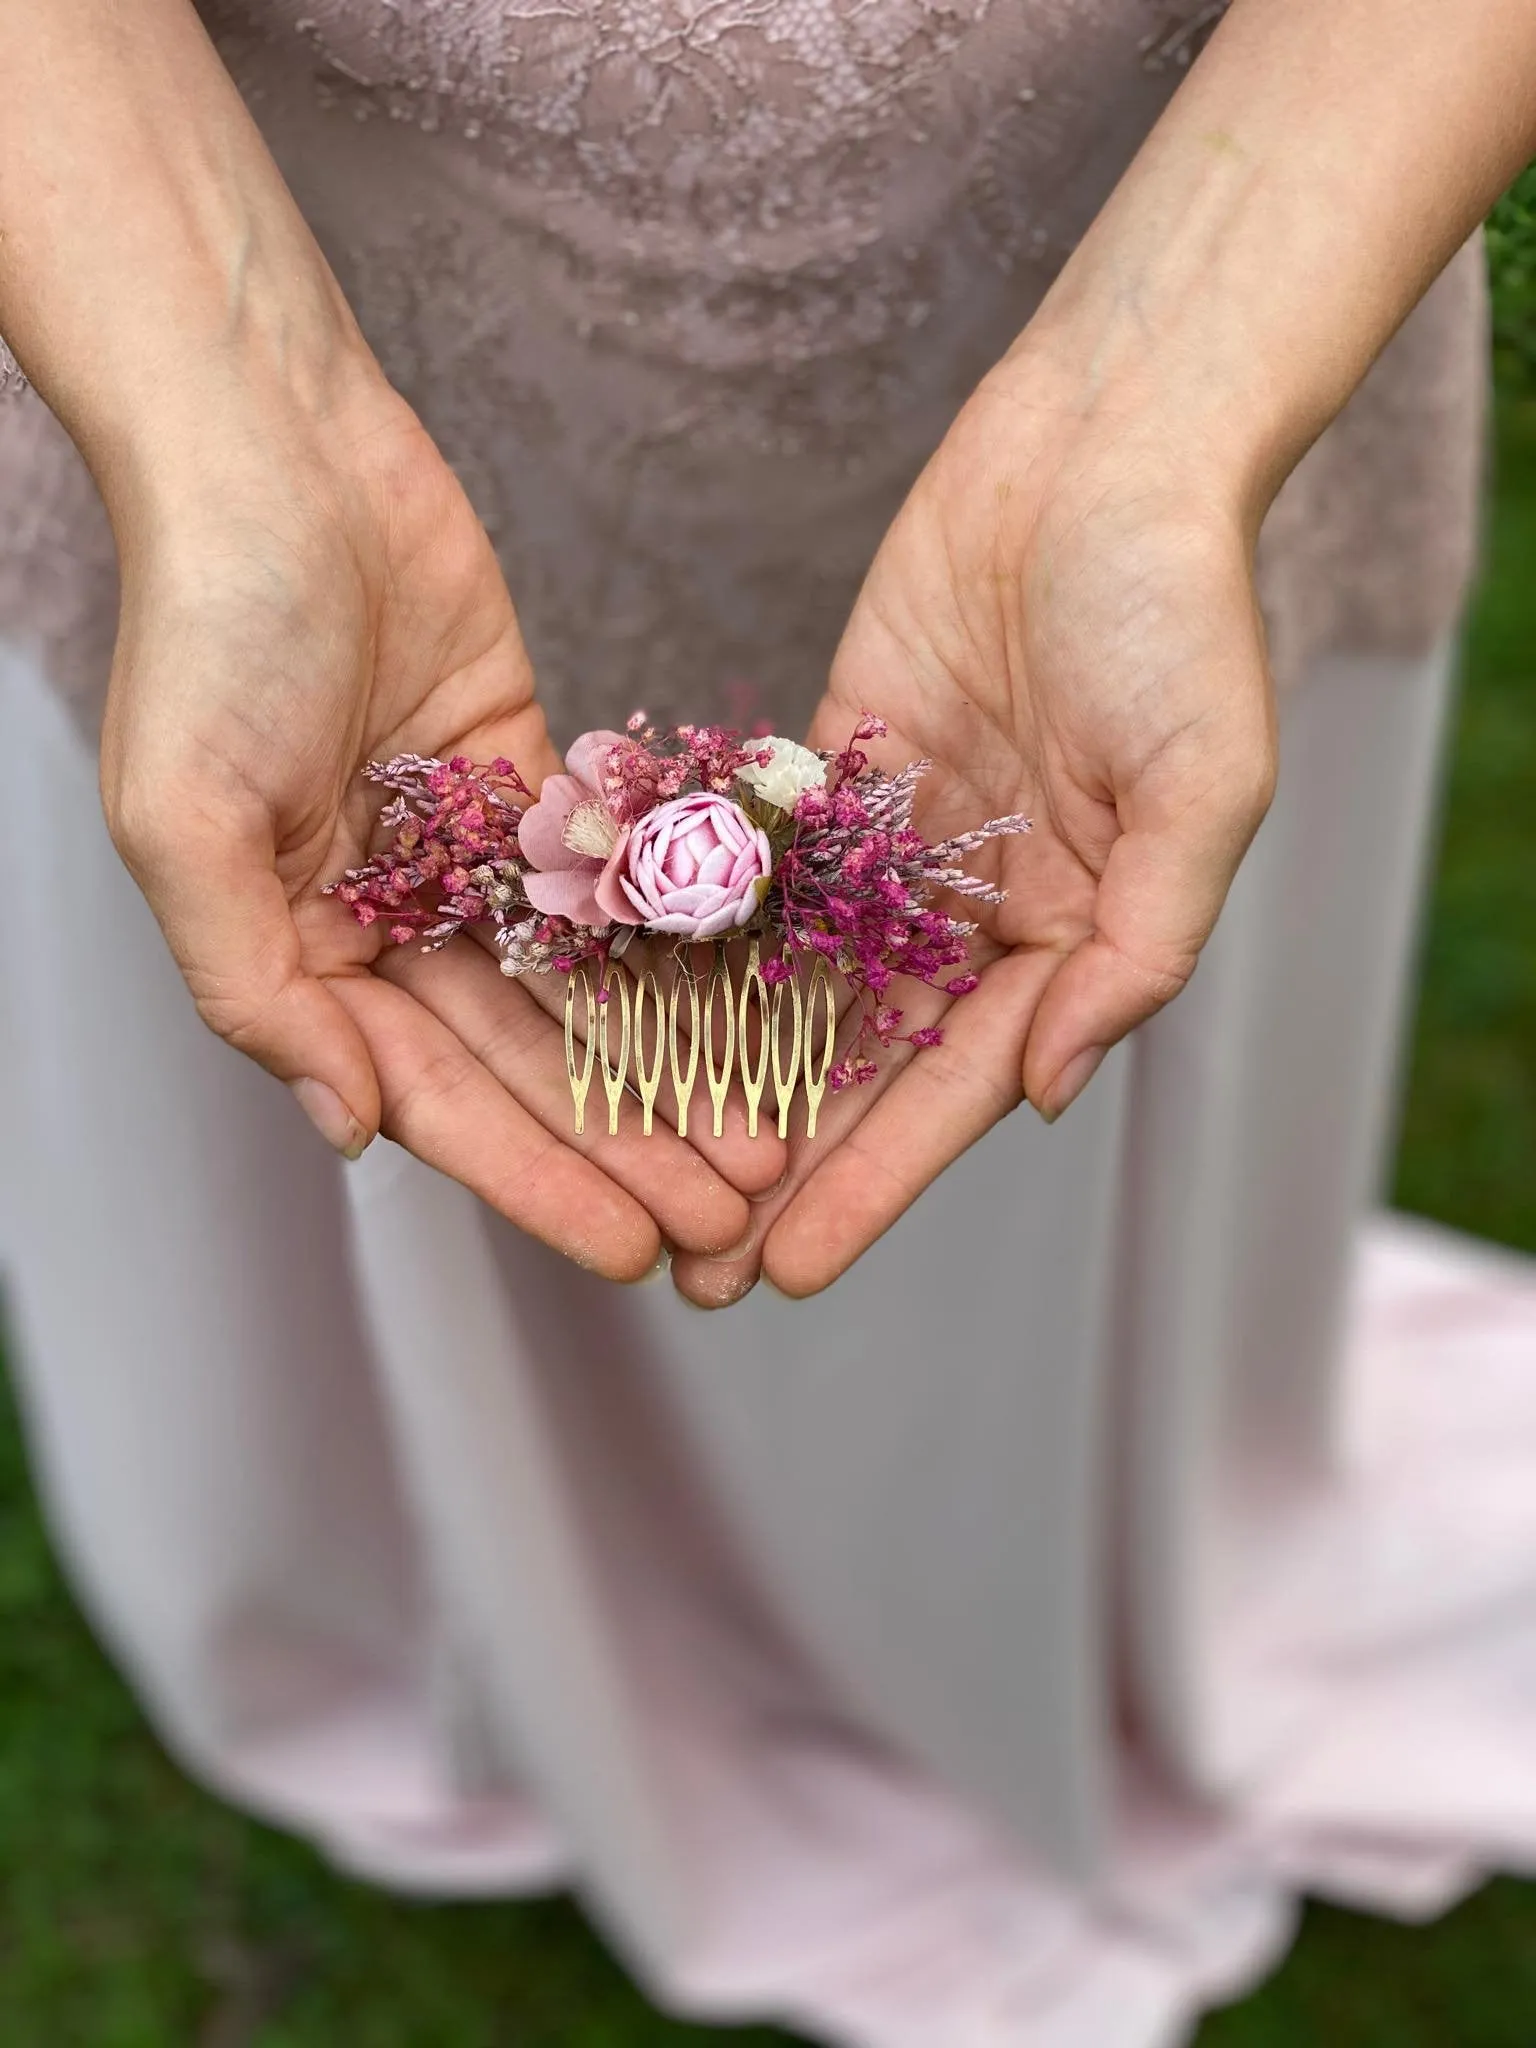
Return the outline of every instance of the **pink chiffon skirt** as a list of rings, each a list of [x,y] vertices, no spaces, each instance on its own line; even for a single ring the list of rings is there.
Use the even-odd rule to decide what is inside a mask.
[[[1282,789],[1191,992],[1119,1054],[1056,1129],[1021,1112],[976,1147],[836,1289],[805,1305],[758,1293],[716,1318],[680,1306],[665,1283],[624,1291],[567,1267],[386,1142],[348,1169],[326,1155],[282,1090],[206,1035],[95,818],[94,765],[26,653],[0,650],[0,748],[17,764],[0,821],[0,863],[14,877],[50,819],[66,900],[97,905],[85,931],[13,890],[0,1007],[0,1249],[24,1409],[47,1510],[82,1601],[185,1767],[379,1883],[450,1896],[575,1885],[657,2000],[696,2017],[774,2017],[845,2048],[1147,2048],[1185,2038],[1202,2007],[1249,1986],[1285,1948],[1301,1888],[1413,1916],[1439,1910],[1495,1866],[1536,1870],[1536,1265],[1374,1213],[1450,662],[1331,658],[1285,700]]]

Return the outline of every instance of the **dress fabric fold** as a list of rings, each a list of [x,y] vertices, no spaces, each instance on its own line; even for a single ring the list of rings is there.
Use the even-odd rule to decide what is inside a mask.
[[[1195,985],[1051,1131],[1020,1115],[996,1130],[821,1302],[757,1296],[716,1318],[570,1269],[386,1142],[352,1168],[331,1162],[284,1095],[204,1031],[93,814],[92,757],[32,660],[10,652],[0,682],[0,743],[34,767],[0,825],[13,862],[50,816],[79,818],[60,883],[100,906],[89,949],[28,902],[18,907],[0,1013],[1,1234],[22,1404],[47,1511],[80,1597],[174,1754],[228,1796],[317,1840],[341,1866],[402,1890],[461,1897],[575,1885],[654,1998],[698,2018],[771,2017],[848,2048],[1153,2048],[1253,1981],[1285,1948],[1301,1887],[1413,1917],[1440,1909],[1494,1867],[1536,1869],[1536,1267],[1421,1224],[1369,1216],[1450,662],[1339,658],[1286,699],[1282,791]]]

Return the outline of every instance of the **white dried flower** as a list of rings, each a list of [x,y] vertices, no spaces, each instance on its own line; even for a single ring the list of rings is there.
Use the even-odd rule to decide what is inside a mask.
[[[827,774],[826,764],[815,752],[785,737],[771,736],[748,744],[770,754],[771,758],[763,764],[750,763],[738,770],[737,779],[751,789],[759,799],[786,812],[792,812],[799,796],[806,790],[824,786]]]

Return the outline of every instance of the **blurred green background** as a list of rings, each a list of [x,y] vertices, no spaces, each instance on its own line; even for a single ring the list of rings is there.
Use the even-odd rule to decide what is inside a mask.
[[[391,1899],[334,1876],[308,1849],[231,1813],[186,1781],[164,1757],[77,1616],[46,1548],[0,1381],[0,2048],[687,2048],[788,2048],[792,2037],[770,2029],[702,2030],[656,2016],[567,1903],[424,1906]],[[1403,1207],[1536,1253],[1536,439],[1536,170],[1503,202],[1489,229],[1496,292],[1497,466],[1485,575],[1473,617],[1409,1074],[1395,1196]],[[1199,2048],[1532,2048],[1536,2041],[1536,1886],[1499,1881],[1434,1927],[1408,1929],[1314,1906],[1291,1958],[1262,1992],[1208,2021]]]

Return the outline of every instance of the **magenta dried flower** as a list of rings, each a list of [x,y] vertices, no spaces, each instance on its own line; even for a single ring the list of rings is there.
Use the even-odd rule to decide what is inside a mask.
[[[460,755],[444,763],[406,754],[384,763],[370,762],[363,771],[368,780],[394,794],[377,821],[392,836],[384,850],[324,889],[338,897],[365,928],[384,916],[395,944],[417,942],[432,951],[469,925],[484,922],[500,927],[525,905],[517,827],[531,793],[511,762],[501,758],[480,769]]]
[[[916,788],[928,764],[919,761],[892,775],[871,767],[858,742],[884,736],[882,721],[861,718],[847,747],[829,758],[829,786],[805,790],[794,805],[794,835],[778,859],[768,910],[792,948],[831,958],[865,1007],[855,1046],[830,1077],[836,1087],[867,1080],[874,1069],[862,1050],[871,1038],[886,1046],[898,1040],[900,1013],[881,999],[898,976],[935,984],[952,968],[966,968],[973,925],[934,907],[931,899],[942,890],[984,901],[999,900],[1000,892],[964,870],[963,859],[990,839],[1028,831],[1028,820],[1018,815],[993,820],[964,835],[931,845],[912,821]],[[974,991],[980,978],[967,971],[943,981],[945,992],[957,997]],[[943,1040],[916,1031],[905,1041],[920,1048]]]

